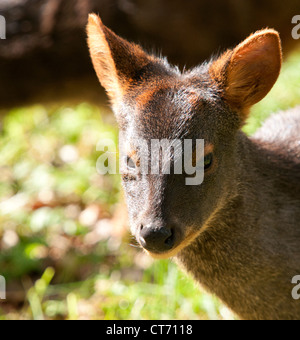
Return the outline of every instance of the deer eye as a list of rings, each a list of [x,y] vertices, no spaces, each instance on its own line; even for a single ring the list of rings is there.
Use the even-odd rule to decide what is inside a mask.
[[[132,170],[131,171],[136,169],[136,165],[132,158],[128,156],[125,157],[126,166],[128,170]]]
[[[213,153],[210,153],[204,157],[204,170],[206,171],[210,169],[213,163]]]

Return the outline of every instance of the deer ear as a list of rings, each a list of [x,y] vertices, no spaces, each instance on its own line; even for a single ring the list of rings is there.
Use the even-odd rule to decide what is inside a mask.
[[[210,73],[212,77],[218,84],[222,91],[224,100],[234,109],[239,111],[244,119],[247,114],[250,107],[264,98],[274,85],[280,73],[282,61],[281,41],[279,35],[275,30],[267,29],[258,32],[252,35],[234,49],[227,52],[217,60],[213,62],[210,68]]]
[[[91,14],[89,17],[89,21],[87,27],[88,42],[91,58],[97,75],[102,85],[106,90],[113,103],[122,96],[126,89],[136,78],[139,71],[149,64],[154,58],[145,53],[139,46],[125,40],[118,36],[105,26],[97,15]]]

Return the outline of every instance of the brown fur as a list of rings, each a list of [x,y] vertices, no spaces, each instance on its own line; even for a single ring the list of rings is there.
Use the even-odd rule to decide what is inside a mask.
[[[268,29],[256,33],[252,35],[233,50],[227,52],[220,58],[215,61],[210,69],[210,73],[215,80],[220,86],[223,91],[223,98],[231,107],[243,112],[246,118],[249,108],[265,97],[277,80],[281,68],[282,58],[280,39],[278,33],[273,30]]]
[[[140,243],[151,256],[158,258],[172,257],[204,287],[221,298],[239,317],[246,319],[300,319],[300,302],[292,299],[292,278],[300,273],[300,112],[300,107],[273,117],[250,139],[240,131],[251,106],[263,98],[273,86],[279,74],[281,65],[281,46],[278,32],[268,29],[257,32],[235,48],[219,58],[187,72],[182,73],[168,65],[166,61],[146,54],[134,45],[129,45],[109,30],[93,15],[90,19],[88,27],[90,52],[98,77],[114,101],[113,108],[123,134],[120,143],[130,145],[127,155],[133,155],[132,161],[137,163],[139,157],[144,151],[139,140],[164,139],[205,139],[205,154],[213,153],[212,164],[205,173],[204,182],[198,186],[185,186],[185,175],[142,175],[137,168],[122,177],[127,201],[132,232]]]
[[[101,83],[111,97],[113,103],[122,99],[123,93],[125,93],[130,84],[134,82],[135,73],[132,73],[132,70],[142,69],[148,65],[152,59],[137,45],[128,43],[127,41],[117,36],[111,31],[103,25],[101,19],[97,16],[94,15],[89,18],[91,24],[88,27],[88,43],[91,48],[91,54],[94,67]],[[100,34],[103,39],[98,39]]]

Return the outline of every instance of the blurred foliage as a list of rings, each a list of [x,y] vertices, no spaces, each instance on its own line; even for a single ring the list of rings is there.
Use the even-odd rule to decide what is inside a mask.
[[[117,129],[113,117],[106,107],[96,108],[86,103],[75,107],[47,107],[37,106],[12,110],[4,116],[1,123],[0,142],[0,272],[7,280],[7,301],[0,301],[0,319],[231,319],[233,314],[215,298],[203,292],[170,261],[153,261],[141,251],[127,231],[125,210],[121,200],[119,176],[103,176],[96,173],[96,162],[100,154],[96,149],[97,142],[102,138],[110,137],[117,141]],[[300,103],[300,53],[294,53],[286,62],[278,83],[267,97],[253,109],[253,114],[244,129],[248,134],[252,134],[266,117],[272,112],[292,107]]]

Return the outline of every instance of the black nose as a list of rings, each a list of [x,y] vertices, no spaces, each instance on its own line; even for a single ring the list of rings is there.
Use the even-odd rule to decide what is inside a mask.
[[[140,226],[140,233],[139,240],[142,247],[151,252],[158,253],[162,253],[170,250],[174,247],[175,241],[174,230],[166,227],[158,227],[155,225],[148,226]]]

